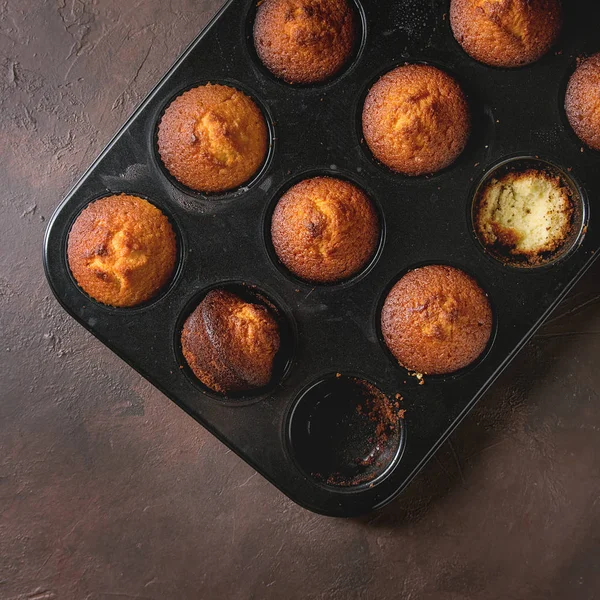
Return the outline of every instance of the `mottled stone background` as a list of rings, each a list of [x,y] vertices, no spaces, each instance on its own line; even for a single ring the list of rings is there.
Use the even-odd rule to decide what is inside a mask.
[[[345,521],[316,516],[294,505],[68,317],[51,296],[43,276],[41,258],[42,235],[51,211],[147,92],[222,3],[217,0],[0,0],[0,177],[0,600],[78,600],[315,599],[340,600],[395,598],[426,600],[589,599],[600,597],[600,407],[598,387],[600,380],[600,264],[589,274],[401,499],[368,519]]]

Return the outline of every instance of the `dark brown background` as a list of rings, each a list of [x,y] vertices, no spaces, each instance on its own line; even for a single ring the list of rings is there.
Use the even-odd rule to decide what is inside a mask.
[[[70,319],[52,298],[42,273],[41,249],[44,226],[57,203],[180,52],[221,5],[221,0],[0,0],[0,128],[2,188],[0,192],[0,599],[5,600],[184,600],[201,598],[414,599],[589,599],[600,596],[600,407],[598,387],[600,380],[600,263],[585,279],[400,500],[367,518],[347,522],[314,515],[294,505]]]

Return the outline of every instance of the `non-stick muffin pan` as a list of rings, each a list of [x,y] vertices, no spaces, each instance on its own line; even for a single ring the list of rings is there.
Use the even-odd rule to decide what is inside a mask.
[[[552,51],[533,65],[511,70],[488,67],[470,58],[452,37],[446,0],[353,0],[360,22],[360,36],[350,63],[339,75],[320,85],[293,86],[276,79],[258,62],[251,35],[257,0],[232,0],[223,8],[146,99],[56,210],[45,235],[44,260],[48,281],[61,304],[80,323],[294,501],[312,511],[337,516],[353,516],[381,507],[402,491],[592,263],[600,246],[600,228],[594,221],[596,197],[600,194],[600,154],[583,147],[570,128],[563,110],[565,88],[579,58],[600,50],[597,28],[600,8],[594,0],[565,3],[566,18],[562,35]],[[69,270],[66,255],[68,234],[77,215],[93,200],[121,192],[147,198],[169,217],[178,237],[178,265],[170,283],[154,300],[135,308],[111,308],[94,301],[79,288]],[[453,375],[418,378],[397,364],[383,342],[379,322],[385,295],[404,273],[426,264],[448,264],[466,271],[487,291],[494,315],[494,328],[488,347],[476,362]],[[467,148],[454,164],[433,176],[405,177],[376,162],[361,137],[361,111],[368,89],[385,71],[408,62],[430,63],[452,74],[466,90],[474,124]],[[249,183],[231,192],[207,195],[188,190],[172,179],[162,165],[156,146],[157,126],[164,109],[180,92],[205,82],[229,84],[250,95],[265,114],[271,143],[264,165]],[[278,262],[269,238],[270,218],[279,197],[296,182],[313,175],[330,175],[347,179],[365,190],[378,210],[382,229],[378,252],[360,273],[342,284],[310,285],[296,278]],[[483,182],[494,169],[508,170],[514,164],[537,163],[563,177],[576,198],[574,233],[567,250],[541,266],[525,268],[509,264],[482,246],[473,230],[473,202]],[[220,287],[263,300],[273,307],[281,325],[281,347],[271,384],[253,394],[224,396],[208,390],[187,367],[179,342],[184,320],[211,289]]]

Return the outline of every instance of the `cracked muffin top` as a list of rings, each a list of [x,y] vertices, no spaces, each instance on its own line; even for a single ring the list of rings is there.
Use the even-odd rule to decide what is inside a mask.
[[[464,94],[460,86],[450,75],[432,66],[421,64],[408,64],[397,68],[384,75],[373,85],[366,98],[362,116],[364,138],[375,158],[396,172],[414,176],[434,173],[452,164],[465,148],[470,132],[470,111]]]
[[[306,84],[322,82],[339,72],[348,61],[353,51],[357,35],[355,12],[347,0],[264,0],[258,7],[254,27],[254,43],[258,56],[263,63],[273,74],[289,83]]]
[[[204,385],[217,392],[225,394],[242,392],[266,386],[272,378],[274,361],[280,345],[279,325],[267,306],[246,301],[235,294],[222,289],[216,289],[209,292],[199,305],[185,321],[181,336],[183,354],[192,371]]]
[[[265,159],[268,147],[268,131],[264,116],[253,100],[240,91],[229,86],[206,84],[185,92],[174,100],[165,111],[158,128],[158,150],[164,165],[174,178],[187,187],[200,192],[223,192],[237,187],[245,183],[259,170]]]
[[[563,20],[562,8],[560,0],[452,0],[450,8],[450,22],[455,38],[467,53],[476,60],[492,66],[510,68],[529,64],[536,61],[548,52],[557,39],[561,29]]]
[[[401,366],[421,374],[448,374],[468,366],[480,356],[486,348],[492,332],[492,311],[487,296],[475,281],[461,270],[444,265],[432,265],[410,271],[397,282],[386,298],[381,315],[382,332],[386,344]]]
[[[567,90],[565,104],[565,108],[570,124],[579,138],[592,149],[600,151],[600,52],[584,60],[578,67],[570,79]]]
[[[69,267],[79,286],[90,296],[101,303],[117,307],[131,307],[150,300],[170,279],[175,268],[177,249],[175,233],[167,217],[155,206],[143,199],[123,194],[102,198],[89,204],[76,219],[69,234],[67,252]]]
[[[318,283],[331,283],[344,280],[359,272],[375,254],[380,233],[379,219],[372,202],[360,188],[346,181],[330,177],[315,177],[300,182],[287,191],[278,202],[273,214],[271,226],[272,241],[276,254],[285,267],[301,279]]]

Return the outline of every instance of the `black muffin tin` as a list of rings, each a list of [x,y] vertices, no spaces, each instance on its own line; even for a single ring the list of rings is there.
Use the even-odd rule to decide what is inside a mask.
[[[233,0],[226,5],[146,99],[56,210],[45,235],[44,258],[48,281],[61,304],[79,322],[292,499],[306,508],[329,515],[351,517],[385,505],[401,492],[593,262],[600,244],[600,228],[594,222],[595,201],[600,192],[600,154],[584,148],[569,127],[562,107],[565,89],[578,57],[600,50],[597,28],[600,10],[596,0],[565,2],[566,24],[556,48],[536,64],[511,71],[479,64],[464,53],[451,34],[447,0],[354,0],[362,29],[353,60],[341,74],[323,85],[290,86],[272,77],[258,61],[252,47],[251,31],[256,0]],[[494,309],[495,328],[488,350],[474,365],[449,377],[425,377],[424,385],[394,361],[381,340],[378,317],[386,293],[403,272],[431,262],[454,265],[473,275],[488,293]],[[90,201],[113,193],[129,193],[148,198],[169,216],[178,234],[179,265],[171,284],[155,300],[134,309],[115,309],[97,303],[80,290],[70,274],[66,259],[66,240],[74,219]],[[467,92],[473,115],[473,131],[466,150],[456,163],[434,176],[410,178],[395,174],[375,162],[362,141],[360,122],[362,103],[370,86],[386,71],[405,62],[428,62],[453,74]],[[156,151],[156,128],[163,109],[179,92],[205,82],[226,83],[247,92],[260,104],[270,125],[270,152],[263,168],[250,183],[230,193],[208,196],[192,192],[175,183],[165,172]],[[527,270],[503,265],[484,251],[474,236],[471,220],[471,200],[483,176],[495,165],[513,156],[539,156],[567,171],[580,188],[584,204],[582,233],[570,253],[548,266]],[[313,287],[290,276],[276,261],[268,237],[268,221],[276,200],[293,182],[318,173],[349,178],[367,191],[380,211],[383,228],[380,251],[365,271],[345,284]],[[253,286],[277,306],[286,324],[279,378],[260,394],[227,399],[206,390],[185,367],[178,341],[182,322],[208,289],[225,285],[255,293]],[[335,377],[336,372],[367,379],[392,398],[400,392],[405,413],[398,450],[387,470],[371,481],[352,487],[330,485],[300,468],[311,441],[305,434],[290,440],[290,416],[306,414],[299,398],[314,398],[315,383]]]

